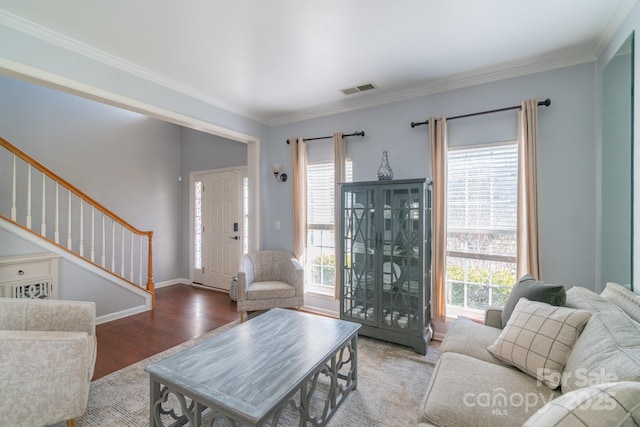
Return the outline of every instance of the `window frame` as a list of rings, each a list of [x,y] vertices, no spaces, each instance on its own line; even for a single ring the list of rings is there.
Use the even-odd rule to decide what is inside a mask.
[[[333,231],[334,235],[339,229],[339,224],[331,223],[317,223],[311,224],[307,205],[305,207],[307,210],[307,223],[306,225],[307,233],[305,241],[305,248],[303,264],[305,271],[305,292],[321,295],[325,295],[333,297],[335,293],[335,286],[338,286],[334,279],[334,286],[312,283],[309,279],[312,274],[309,263],[310,262],[308,249],[311,230],[328,231]],[[307,172],[306,176],[307,182],[307,191],[309,191],[309,167],[332,164],[331,179],[333,183],[333,176],[335,169],[335,164],[334,160],[320,160],[307,163]],[[353,162],[351,158],[345,158],[346,165],[345,170],[347,175],[345,182],[351,182],[353,179]],[[335,194],[335,187],[334,189],[333,199],[334,203],[334,211],[336,208],[336,204],[339,203],[339,194]],[[321,248],[328,248],[333,247],[335,252],[334,242],[331,246],[318,246]],[[337,267],[337,256],[334,260],[334,271]],[[309,197],[307,192],[307,204],[309,204]]]
[[[515,200],[516,210],[514,215],[516,224],[514,228],[494,229],[478,227],[471,229],[450,228],[448,220],[446,234],[448,242],[450,232],[470,232],[490,235],[492,230],[512,235],[517,239],[517,179],[518,169],[517,156],[518,142],[514,140],[494,143],[485,143],[453,147],[449,147],[447,155],[447,159],[449,163],[449,153],[459,151],[482,150],[489,150],[504,147],[512,147],[516,151],[515,172],[516,179]],[[516,255],[487,254],[478,252],[449,250],[448,246],[446,256],[446,269],[447,273],[445,281],[446,285],[447,300],[452,291],[451,285],[452,281],[449,277],[449,258],[454,258],[475,261],[497,262],[502,263],[512,264],[514,269],[516,265]],[[484,314],[484,310],[475,308],[465,307],[466,303],[467,287],[472,282],[464,282],[464,306],[454,305],[447,303],[447,318],[451,319],[461,315],[472,317],[478,319],[482,319]],[[504,288],[506,285],[495,285],[492,278],[487,286],[488,288],[489,299],[488,304],[491,304],[492,290],[498,288]],[[447,208],[449,208],[449,202],[450,188],[448,182],[447,195]],[[481,233],[486,230],[486,233]],[[447,179],[449,182],[449,175]]]

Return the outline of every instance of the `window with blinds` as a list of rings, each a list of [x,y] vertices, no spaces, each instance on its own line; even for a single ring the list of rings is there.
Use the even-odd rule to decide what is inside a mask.
[[[450,150],[448,154],[447,209],[447,266],[448,304],[466,309],[481,309],[490,304],[503,304],[515,281],[517,212],[517,142],[476,148]]]
[[[333,291],[335,284],[335,267],[334,232],[335,228],[334,219],[334,208],[336,201],[334,192],[334,162],[329,162],[307,164],[307,242],[305,264],[306,284],[310,287],[322,292]],[[346,182],[352,181],[352,160],[346,159]]]

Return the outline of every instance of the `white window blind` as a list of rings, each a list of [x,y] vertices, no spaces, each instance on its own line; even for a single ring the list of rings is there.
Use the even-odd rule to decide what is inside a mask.
[[[308,290],[332,294],[335,284],[335,271],[336,265],[334,243],[334,205],[336,201],[334,190],[334,163],[330,162],[316,163],[307,165],[307,242],[305,264],[306,285]],[[346,182],[352,180],[352,161],[348,158],[345,167]]]
[[[335,200],[333,178],[334,180],[334,167],[333,162],[313,163],[307,166],[307,222],[309,226],[316,225],[334,225],[334,208]],[[352,162],[349,158],[346,162],[346,168],[345,173],[347,182],[352,181]]]
[[[517,144],[513,144],[449,151],[448,156],[447,222],[449,251],[516,257],[515,237],[517,224],[516,208],[517,198]]]

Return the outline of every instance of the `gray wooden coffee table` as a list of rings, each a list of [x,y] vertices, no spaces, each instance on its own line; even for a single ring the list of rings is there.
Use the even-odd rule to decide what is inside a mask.
[[[325,425],[345,398],[357,385],[357,334],[360,324],[282,309],[273,309],[194,346],[179,352],[159,362],[145,367],[150,376],[150,426],[164,426],[162,419],[176,425],[212,426],[215,419],[224,420],[230,426],[246,425],[251,426],[278,425],[284,410],[294,415],[299,426],[314,425]],[[169,408],[167,401],[170,395],[179,403],[178,408]]]

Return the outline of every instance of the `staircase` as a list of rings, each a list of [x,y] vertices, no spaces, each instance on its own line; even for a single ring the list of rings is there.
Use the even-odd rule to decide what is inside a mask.
[[[80,261],[98,269],[120,282],[151,294],[152,308],[154,291],[153,272],[153,231],[141,231],[134,227],[68,182],[4,139],[0,138],[0,221],[7,221],[48,245],[53,245],[61,251],[65,257],[72,257],[76,263]]]

